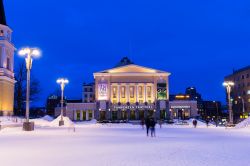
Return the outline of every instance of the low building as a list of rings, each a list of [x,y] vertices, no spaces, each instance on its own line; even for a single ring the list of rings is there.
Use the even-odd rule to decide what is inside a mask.
[[[82,102],[86,103],[90,103],[95,102],[95,83],[84,83],[83,85],[83,89],[82,100],[83,100]]]
[[[185,98],[189,98],[185,95],[178,95],[175,97],[180,98],[182,98],[182,100],[174,100],[169,102],[170,108],[170,118],[173,119],[185,119],[194,118],[200,115],[198,113],[197,101],[193,100],[188,100]]]

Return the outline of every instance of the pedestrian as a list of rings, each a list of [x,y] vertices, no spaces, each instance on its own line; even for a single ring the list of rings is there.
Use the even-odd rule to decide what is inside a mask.
[[[207,118],[206,122],[207,128],[209,125],[209,120]]]
[[[146,124],[146,128],[147,136],[149,136],[149,135],[150,121],[149,116],[147,116],[145,123]]]
[[[194,128],[198,127],[197,126],[197,120],[195,119],[194,118],[193,123]]]
[[[154,119],[155,118],[150,118],[150,125],[151,133],[151,137],[156,137],[155,131],[155,127],[156,123]]]

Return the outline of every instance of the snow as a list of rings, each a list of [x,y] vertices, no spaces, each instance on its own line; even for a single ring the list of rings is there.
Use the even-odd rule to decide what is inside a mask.
[[[246,119],[235,126],[235,128],[239,129],[244,128],[250,128],[250,117]]]
[[[75,124],[75,132],[69,127],[57,127],[58,119],[48,123],[55,123],[55,127],[47,127],[37,126],[34,132],[26,132],[22,131],[21,127],[11,128],[6,128],[0,131],[0,154],[1,158],[0,165],[17,166],[23,165],[32,166],[34,165],[39,166],[73,165],[108,166],[149,166],[164,165],[185,166],[189,165],[196,166],[210,166],[249,165],[250,161],[249,155],[250,143],[250,130],[229,129],[212,127],[206,128],[201,125],[195,129],[190,125],[186,126],[174,125],[163,125],[161,130],[157,125],[156,134],[156,138],[146,137],[146,131],[142,129],[140,125],[124,124],[98,124],[94,121]]]

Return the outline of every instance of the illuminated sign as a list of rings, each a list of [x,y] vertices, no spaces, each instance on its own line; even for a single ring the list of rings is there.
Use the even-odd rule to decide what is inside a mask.
[[[108,84],[106,83],[99,83],[98,86],[98,100],[108,100]]]
[[[171,109],[190,109],[192,107],[190,106],[171,106]]]
[[[166,83],[158,83],[157,86],[157,99],[160,100],[167,100],[167,94]]]
[[[115,110],[122,109],[120,110],[134,109],[132,110],[139,109],[154,109],[154,106],[150,105],[134,105],[126,106],[128,105],[123,105],[121,106],[115,106],[113,107]]]

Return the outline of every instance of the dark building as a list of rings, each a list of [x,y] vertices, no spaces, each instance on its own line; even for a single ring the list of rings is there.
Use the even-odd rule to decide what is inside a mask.
[[[204,112],[203,119],[216,120],[217,118],[220,119],[222,118],[222,107],[221,102],[215,101],[205,101],[201,102],[203,103],[203,108]]]
[[[234,70],[232,74],[225,77],[225,81],[230,81],[234,82],[235,85],[232,88],[231,99],[232,97],[233,103],[233,109],[234,117],[235,119],[239,119],[243,114],[244,111],[244,115],[248,115],[250,112],[250,66],[237,70]]]
[[[95,102],[95,84],[93,83],[84,83],[83,86],[82,102],[87,103],[91,103]]]
[[[47,99],[46,104],[46,109],[47,115],[54,116],[55,114],[55,108],[59,106],[60,106],[61,100],[61,96],[54,95],[50,95]]]

